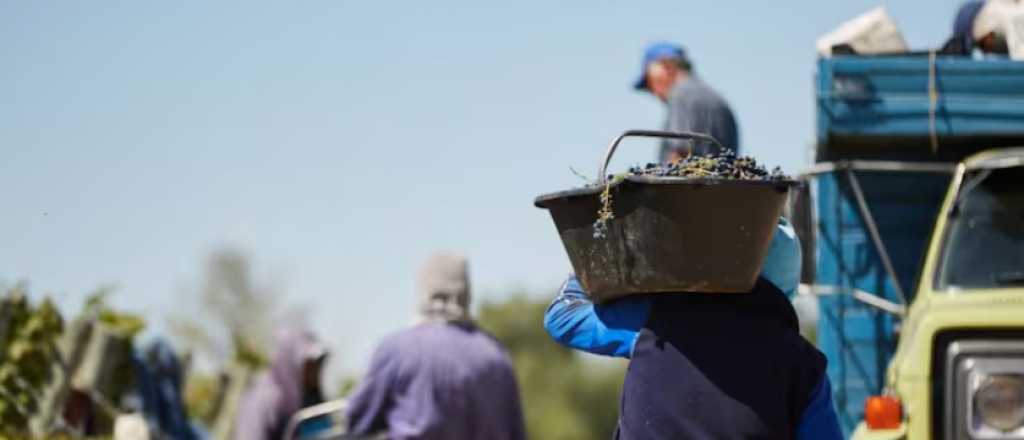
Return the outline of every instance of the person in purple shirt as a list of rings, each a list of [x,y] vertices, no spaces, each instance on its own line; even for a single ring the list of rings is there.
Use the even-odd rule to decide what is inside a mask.
[[[348,403],[348,433],[367,437],[385,432],[390,440],[420,439],[425,440],[523,440],[526,436],[517,383],[510,360],[501,345],[489,334],[476,326],[470,316],[470,292],[466,260],[458,255],[443,253],[431,256],[421,270],[418,279],[418,319],[414,326],[385,338],[372,356],[367,375]]]
[[[634,296],[594,305],[574,275],[569,277],[545,313],[544,326],[551,337],[563,345],[591,353],[632,359],[623,388],[617,439],[765,439],[842,440],[823,356],[799,335],[795,313],[787,298],[798,288],[800,269],[800,248],[794,231],[785,219],[780,219],[760,276],[752,292],[744,294],[715,294],[689,293]]]

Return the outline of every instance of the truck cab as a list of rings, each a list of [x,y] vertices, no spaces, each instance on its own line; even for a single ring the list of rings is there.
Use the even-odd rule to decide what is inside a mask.
[[[865,421],[857,425],[853,439],[1024,439],[1024,147],[977,153],[957,165],[929,241],[914,298],[902,322],[898,346],[887,370],[883,395],[888,404],[865,407]]]

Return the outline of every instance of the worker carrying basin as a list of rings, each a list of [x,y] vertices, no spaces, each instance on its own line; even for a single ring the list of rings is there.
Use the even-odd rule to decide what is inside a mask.
[[[544,312],[544,330],[559,344],[592,354],[628,358],[630,364],[623,381],[616,438],[670,439],[687,438],[753,438],[835,440],[842,439],[831,398],[824,356],[799,334],[798,318],[787,297],[797,289],[800,269],[800,247],[788,222],[778,216],[792,183],[778,172],[769,173],[752,159],[724,152],[716,155],[688,157],[668,165],[650,165],[600,182],[597,187],[539,197],[536,205],[550,209],[577,273],[567,278]],[[627,132],[624,136],[674,137],[712,142],[706,136],[656,132]],[[610,146],[600,176],[620,139]]]
[[[535,205],[550,211],[575,272],[585,290],[598,302],[626,295],[668,292],[736,293],[749,291],[754,287],[789,190],[798,183],[786,177],[777,169],[769,173],[752,159],[728,153],[717,156],[693,156],[672,164],[635,167],[625,174],[607,176],[607,165],[622,139],[630,136],[684,139],[719,144],[716,140],[704,134],[630,130],[615,138],[609,146],[600,169],[600,181],[582,188],[542,195],[536,198]]]

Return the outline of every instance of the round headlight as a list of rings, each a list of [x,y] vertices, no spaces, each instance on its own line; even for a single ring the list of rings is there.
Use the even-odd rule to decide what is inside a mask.
[[[1004,432],[1012,431],[1024,425],[1024,377],[1013,375],[993,375],[984,379],[975,395],[975,405],[982,420],[986,425]]]

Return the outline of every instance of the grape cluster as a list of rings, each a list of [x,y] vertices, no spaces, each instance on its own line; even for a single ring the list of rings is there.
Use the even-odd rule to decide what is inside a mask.
[[[21,288],[16,288],[0,297],[0,422],[0,435],[11,429],[14,433],[27,432],[29,417],[38,411],[40,394],[48,381],[51,367],[58,358],[54,345],[63,329],[63,320],[55,307],[47,298],[33,308]]]
[[[682,160],[662,165],[649,163],[645,166],[632,166],[627,173],[616,175],[609,175],[600,196],[601,207],[597,214],[597,218],[593,225],[593,238],[603,238],[607,236],[608,224],[614,217],[610,188],[627,176],[680,177],[684,178],[734,180],[767,181],[789,180],[791,178],[783,173],[780,167],[775,167],[769,172],[753,158],[749,156],[738,156],[734,151],[727,149],[718,154],[689,156]]]
[[[770,172],[753,158],[749,156],[737,156],[735,152],[728,149],[719,154],[690,156],[682,160],[663,165],[648,163],[645,167],[635,166],[630,168],[629,174],[644,176],[700,178],[734,180],[785,180],[790,178],[782,172],[781,168],[776,167]]]

